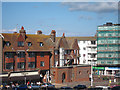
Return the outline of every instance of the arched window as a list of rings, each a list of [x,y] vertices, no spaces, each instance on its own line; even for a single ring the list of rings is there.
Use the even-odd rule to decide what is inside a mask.
[[[65,73],[63,73],[62,76],[62,83],[65,82]]]

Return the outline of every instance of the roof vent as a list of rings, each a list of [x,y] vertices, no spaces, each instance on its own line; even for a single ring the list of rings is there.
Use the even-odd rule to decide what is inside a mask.
[[[107,22],[106,25],[107,26],[112,26],[112,23],[111,22]]]

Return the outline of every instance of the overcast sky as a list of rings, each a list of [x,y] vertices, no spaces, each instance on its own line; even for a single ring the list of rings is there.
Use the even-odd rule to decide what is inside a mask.
[[[37,30],[41,30],[43,33],[44,34],[50,34],[51,30],[56,30],[57,34],[57,36],[62,36],[62,33],[65,33],[65,36],[94,36],[96,32],[98,24],[99,25],[101,25],[107,23],[105,22],[109,22],[118,23],[118,2],[3,2],[2,5],[2,32],[7,33],[12,33],[16,31],[19,32],[20,29],[23,25],[27,33],[28,34],[35,34]]]

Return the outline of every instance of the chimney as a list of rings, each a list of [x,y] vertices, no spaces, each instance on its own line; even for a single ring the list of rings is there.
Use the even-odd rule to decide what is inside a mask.
[[[65,37],[65,33],[64,32],[62,37]]]
[[[19,29],[19,33],[24,37],[24,40],[26,35],[26,30],[25,32],[23,25],[20,31]]]
[[[43,33],[41,32],[43,31],[39,30],[37,31],[37,35],[39,35]]]
[[[17,32],[14,32],[15,35]]]
[[[56,31],[54,30],[53,29],[50,35],[50,37],[53,41],[54,42],[55,42],[56,36]]]

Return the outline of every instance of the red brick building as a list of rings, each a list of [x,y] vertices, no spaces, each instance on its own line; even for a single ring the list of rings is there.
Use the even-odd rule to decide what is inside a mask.
[[[49,80],[49,76],[51,76],[51,81],[57,83],[67,82],[84,80],[88,80],[88,76],[90,71],[90,67],[88,66],[83,66],[79,65],[79,49],[77,41],[77,39],[66,39],[64,32],[62,37],[56,37],[56,31],[54,30],[53,29],[50,35],[46,35],[42,34],[42,31],[37,31],[37,34],[26,34],[26,32],[24,29],[24,27],[22,27],[18,34],[17,32],[14,33],[2,33],[0,36],[0,41],[2,45],[0,47],[4,47],[0,49],[0,50],[2,53],[0,59],[1,57],[2,69],[2,73],[6,73],[1,76],[0,77],[7,78],[10,74],[7,73],[10,72],[14,75],[12,75],[10,76],[14,78],[16,77],[17,79],[17,74],[13,73],[16,72],[18,72],[18,77],[28,77],[27,80],[34,80],[35,78],[39,80],[40,75],[41,71],[45,71],[44,74],[45,75],[46,73],[47,80]],[[23,73],[25,72],[27,73],[23,75],[20,73]],[[84,75],[84,77],[80,76],[79,78],[79,75]],[[16,79],[12,79],[10,80],[14,80]],[[60,77],[59,79],[57,78]]]

